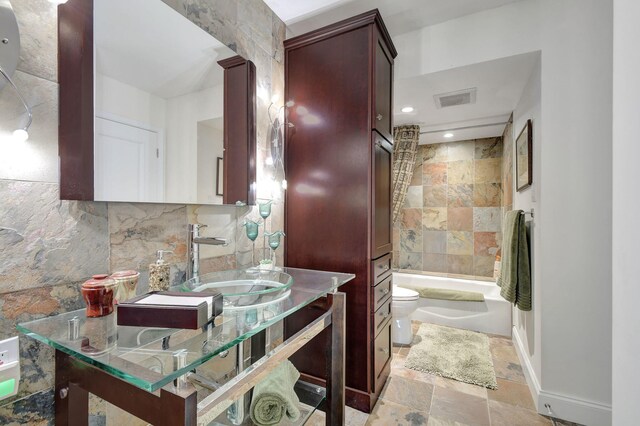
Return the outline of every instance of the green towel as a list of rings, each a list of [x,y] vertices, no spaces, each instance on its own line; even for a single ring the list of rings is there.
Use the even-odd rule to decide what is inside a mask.
[[[279,364],[267,378],[254,387],[250,411],[250,415],[253,422],[258,426],[279,424],[285,416],[291,421],[295,421],[300,418],[299,399],[294,390],[294,386],[300,376],[299,373],[290,361],[286,360]]]
[[[420,297],[425,298],[444,300],[459,301],[482,302],[485,300],[483,294],[478,292],[436,288],[426,288],[422,287],[418,288],[405,285],[401,285],[400,287],[415,291],[419,293]]]
[[[521,311],[530,311],[532,307],[530,266],[529,257],[529,252],[526,234],[525,217],[521,210],[508,211],[504,220],[502,250],[501,273],[497,283],[501,288],[500,294],[508,301],[515,304]]]

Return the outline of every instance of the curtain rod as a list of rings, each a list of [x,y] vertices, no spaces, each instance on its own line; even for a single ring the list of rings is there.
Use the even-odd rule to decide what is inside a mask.
[[[505,122],[493,123],[471,126],[467,126],[455,128],[448,128],[443,130],[439,130],[429,131],[420,132],[420,134],[425,134],[438,133],[452,131],[464,130],[484,127],[488,127],[500,125],[505,125],[509,123],[509,121]]]

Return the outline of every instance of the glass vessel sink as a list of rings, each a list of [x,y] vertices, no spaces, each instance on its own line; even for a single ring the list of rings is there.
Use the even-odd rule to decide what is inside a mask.
[[[224,310],[255,308],[276,303],[285,299],[290,295],[290,289],[294,281],[292,276],[284,272],[271,270],[264,270],[256,268],[222,271],[202,275],[193,278],[176,287],[170,289],[176,291],[195,292],[211,290],[219,291],[223,296]]]

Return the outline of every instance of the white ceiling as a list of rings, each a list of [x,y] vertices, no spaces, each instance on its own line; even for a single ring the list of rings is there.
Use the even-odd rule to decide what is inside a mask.
[[[530,53],[408,78],[394,80],[394,120],[396,124],[421,124],[421,143],[435,143],[478,138],[500,136],[511,113],[517,105],[527,81],[538,59],[539,53]],[[392,37],[425,27],[514,2],[519,0],[298,0],[294,2],[287,0],[265,0],[268,5],[284,20],[291,35],[298,35],[378,7]],[[477,87],[476,104],[437,109],[433,97],[437,94],[455,91]],[[401,113],[401,107],[410,106],[415,108],[413,113]],[[412,56],[403,52],[400,47],[397,56],[402,59]],[[455,136],[447,139],[442,136],[450,131]]]
[[[396,79],[394,85],[394,124],[420,124],[422,132],[432,132],[438,130],[443,132],[428,133],[420,140],[424,143],[433,143],[447,141],[441,135],[452,129],[480,125],[484,126],[462,131],[453,131],[454,135],[449,141],[469,139],[469,134],[475,138],[501,135],[505,126],[486,126],[491,123],[504,123],[518,103],[532,71],[538,60],[539,53],[528,53],[434,73],[403,79]],[[477,87],[476,103],[437,109],[433,95]],[[415,107],[412,113],[402,113],[400,109],[406,106]]]
[[[233,56],[234,52],[170,7],[158,0],[95,0],[94,23],[95,27],[94,40],[96,47],[96,67],[98,71],[112,78],[163,98],[170,98],[217,85],[223,83],[223,71],[216,61]]]
[[[298,35],[376,8],[380,11],[391,35],[400,34],[438,23],[447,21],[455,18],[508,4],[520,0],[294,0],[265,0],[272,10],[286,23],[291,34]]]

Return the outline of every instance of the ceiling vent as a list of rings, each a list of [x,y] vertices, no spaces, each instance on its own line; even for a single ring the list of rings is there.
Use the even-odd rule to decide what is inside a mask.
[[[471,88],[458,91],[445,93],[434,95],[435,102],[438,109],[443,108],[462,105],[471,104],[475,104],[476,100],[476,88]]]

